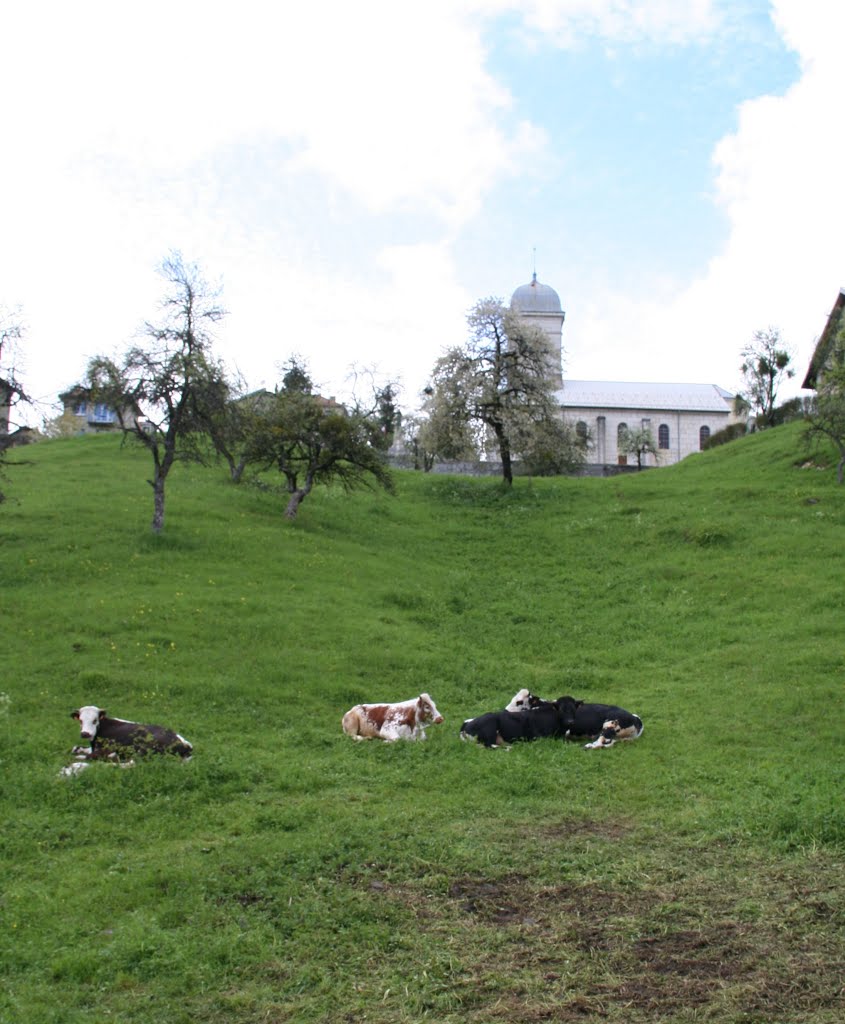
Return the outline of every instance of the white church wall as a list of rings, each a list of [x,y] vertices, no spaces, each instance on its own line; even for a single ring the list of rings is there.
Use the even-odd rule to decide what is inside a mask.
[[[699,450],[701,446],[701,430],[703,426],[712,434],[726,427],[732,418],[728,410],[724,413],[608,408],[597,409],[566,406],[561,410],[564,417],[575,426],[580,422],[586,423],[590,444],[588,462],[597,464],[614,465],[619,463],[617,440],[619,429],[623,424],[633,431],[647,426],[658,443],[661,425],[668,427],[668,447],[659,449],[658,458],[648,454],[643,460],[644,466],[668,466]],[[628,455],[628,463],[636,463],[636,457]]]

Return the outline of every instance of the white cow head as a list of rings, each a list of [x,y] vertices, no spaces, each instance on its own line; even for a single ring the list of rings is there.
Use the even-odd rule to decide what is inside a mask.
[[[426,693],[422,693],[417,701],[419,720],[423,722],[432,722],[435,724],[443,723],[443,719],[430,696]]]
[[[510,712],[529,711],[534,705],[537,699],[527,688],[521,688],[514,696],[504,710]]]
[[[84,739],[92,739],[96,736],[101,718],[105,717],[106,713],[105,709],[101,709],[96,706],[85,706],[71,712],[71,717],[80,721],[80,736]]]

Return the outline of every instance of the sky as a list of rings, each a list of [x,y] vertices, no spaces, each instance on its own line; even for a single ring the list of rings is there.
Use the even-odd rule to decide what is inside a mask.
[[[564,378],[740,385],[740,353],[756,331],[777,328],[793,356],[796,378],[781,395],[798,394],[812,351],[845,278],[845,251],[838,226],[842,180],[840,112],[845,90],[845,6],[815,0],[490,0],[315,0],[310,4],[207,0],[7,1],[0,10],[2,125],[0,171],[0,306],[18,311],[27,333],[15,352],[17,376],[38,402],[31,419],[56,414],[57,394],[80,380],[92,355],[120,356],[158,314],[166,286],[156,269],[172,250],[199,264],[229,313],[217,331],[214,352],[252,388],[274,387],[291,355],[304,359],[321,393],[345,398],[363,369],[402,385],[401,405],[413,409],[439,355],[467,338],[466,313],[481,297],[509,298],[533,274],[559,292],[564,310]]]

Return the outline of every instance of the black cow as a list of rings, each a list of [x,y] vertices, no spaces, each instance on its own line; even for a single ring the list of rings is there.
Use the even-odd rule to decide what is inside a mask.
[[[555,705],[561,701],[572,701],[573,706],[572,721],[567,733],[567,738],[578,739],[590,738],[592,742],[585,744],[585,749],[610,747],[618,740],[632,740],[639,737],[643,730],[643,722],[638,716],[615,705],[588,703],[568,697],[559,698],[558,702],[545,701],[526,690],[519,690],[507,707],[518,707],[525,709],[516,713],[533,714],[542,709]]]
[[[105,759],[118,759],[124,755],[154,753],[173,753],[187,760],[193,752],[192,745],[179,734],[168,728],[159,725],[141,724],[107,716],[106,710],[93,706],[85,706],[71,712],[71,717],[80,721],[80,738],[90,740],[90,747],[73,747],[73,754],[88,760]]]
[[[500,711],[487,713],[463,722],[460,733],[462,739],[474,739],[490,748],[518,741],[529,741],[541,738],[565,738],[574,721],[576,702],[570,697],[562,697],[558,701],[546,702],[529,713],[521,712]]]

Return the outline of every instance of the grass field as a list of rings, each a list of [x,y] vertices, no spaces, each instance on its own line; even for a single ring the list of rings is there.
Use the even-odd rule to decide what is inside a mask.
[[[230,485],[222,468],[178,467],[169,481],[164,535],[154,537],[147,457],[109,437],[44,442],[24,450],[4,482],[9,501],[0,508],[0,620],[5,658],[0,700],[0,756],[3,886],[0,895],[1,1024],[267,1024],[323,1022],[734,1022],[838,1024],[845,1018],[845,812],[843,540],[845,497],[830,468],[807,462],[792,424],[688,459],[674,468],[611,479],[518,479],[509,494],[494,481],[399,473],[396,495],[320,489],[307,499],[293,525],[283,519],[284,496],[273,489]],[[644,718],[643,738],[599,752],[555,741],[489,751],[458,740],[462,719],[504,705],[522,685],[537,693],[619,703]],[[69,711],[89,702],[121,717],[170,724],[195,744],[191,762],[155,758],[126,771],[99,763],[72,780],[57,775],[80,738]],[[423,744],[354,743],[339,729],[342,713],[358,701],[406,698],[429,691],[446,719]]]

